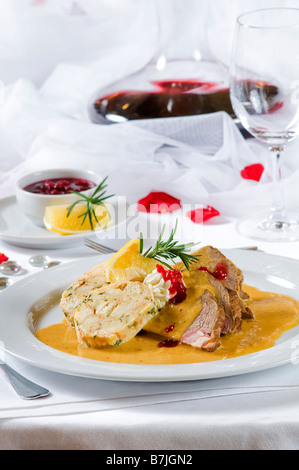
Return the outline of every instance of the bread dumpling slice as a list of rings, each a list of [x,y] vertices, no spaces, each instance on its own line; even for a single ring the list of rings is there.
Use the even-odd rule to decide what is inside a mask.
[[[92,292],[107,285],[105,276],[96,276],[87,278],[83,277],[79,280],[73,283],[68,289],[63,292],[60,303],[60,306],[69,324],[73,327],[75,326],[74,317],[77,310],[81,303],[85,301],[89,298]]]
[[[93,290],[87,299],[81,303],[74,316],[74,322],[79,342],[88,347],[98,348],[115,347],[129,341],[137,335],[151,319],[158,314],[158,308],[150,288],[144,284],[139,282],[123,282],[116,284],[110,284],[98,289]]]
[[[60,306],[69,324],[73,327],[75,326],[74,321],[75,312],[82,302],[86,300],[93,291],[103,287],[107,285],[105,274],[105,263],[103,263],[95,267],[91,270],[87,272],[78,280],[74,282],[63,292],[60,303]]]

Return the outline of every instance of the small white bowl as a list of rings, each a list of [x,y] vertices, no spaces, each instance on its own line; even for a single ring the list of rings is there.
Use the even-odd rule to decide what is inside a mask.
[[[104,179],[101,176],[91,171],[68,169],[51,169],[47,170],[43,170],[28,174],[20,178],[16,183],[16,199],[21,210],[35,225],[44,226],[43,221],[46,207],[56,205],[71,204],[78,200],[78,196],[74,194],[56,195],[37,194],[26,191],[24,188],[31,184],[41,181],[55,179],[79,178],[90,181],[97,185]],[[81,192],[86,195],[91,195],[95,188],[92,188]]]

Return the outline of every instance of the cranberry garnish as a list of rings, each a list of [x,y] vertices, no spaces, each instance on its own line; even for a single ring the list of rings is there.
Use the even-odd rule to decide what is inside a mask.
[[[205,267],[200,267],[199,270],[200,271],[206,272],[211,275],[214,275],[214,273],[213,273]]]
[[[219,280],[223,280],[227,279],[228,275],[228,272],[227,267],[225,264],[221,263],[219,263],[214,272],[214,276]]]
[[[223,263],[219,263],[216,268],[214,272],[212,272],[205,267],[198,268],[200,269],[198,270],[203,271],[208,273],[214,277],[219,280],[223,280],[227,279],[228,275],[228,273],[227,266]]]
[[[157,265],[157,270],[162,276],[165,282],[171,281],[171,285],[169,289],[169,292],[172,297],[169,301],[172,304],[177,305],[185,301],[187,296],[186,287],[183,281],[181,272],[177,269],[171,270],[167,270],[163,267],[161,265]]]
[[[178,346],[179,345],[179,341],[175,341],[170,339],[166,339],[166,340],[158,344],[158,347],[161,348],[174,348]]]
[[[174,331],[175,327],[175,325],[170,325],[166,328],[165,332],[166,330],[166,333],[170,333]]]
[[[172,300],[171,298],[169,302],[174,305],[178,305],[182,303],[186,300],[187,296],[186,292],[186,288],[184,286],[184,290],[183,287],[179,293],[178,291],[176,295]]]

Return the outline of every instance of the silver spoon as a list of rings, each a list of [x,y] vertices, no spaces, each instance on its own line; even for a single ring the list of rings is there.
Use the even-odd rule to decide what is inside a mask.
[[[42,398],[49,396],[50,391],[43,387],[27,379],[18,373],[0,359],[0,367],[5,374],[8,379],[15,390],[22,399],[30,400]]]

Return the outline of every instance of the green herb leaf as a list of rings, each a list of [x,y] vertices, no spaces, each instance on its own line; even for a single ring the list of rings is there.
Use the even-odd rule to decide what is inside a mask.
[[[144,247],[144,240],[142,232],[140,235],[140,254],[142,254]]]
[[[97,218],[94,208],[95,205],[104,205],[104,201],[105,201],[115,196],[113,195],[105,196],[108,185],[106,183],[108,175],[97,187],[91,195],[90,197],[86,196],[86,195],[79,192],[72,191],[72,193],[78,195],[79,199],[70,206],[67,213],[67,217],[69,217],[71,213],[78,203],[79,204],[83,203],[86,204],[86,211],[77,217],[83,219],[81,225],[83,225],[88,216],[90,224],[92,230],[94,230],[93,221],[93,216],[99,225],[99,221]]]
[[[177,219],[175,227],[172,231],[167,241],[164,242],[162,239],[166,228],[165,224],[163,228],[154,247],[150,247],[143,255],[143,256],[154,259],[157,261],[162,263],[170,269],[173,269],[173,266],[169,265],[164,261],[170,261],[174,264],[176,258],[182,259],[181,260],[189,272],[190,268],[190,265],[196,263],[201,255],[194,255],[190,254],[192,248],[194,248],[199,243],[178,244],[179,242],[174,240],[178,225],[178,221]],[[140,237],[142,249],[141,254],[143,250],[143,237],[141,233]]]

